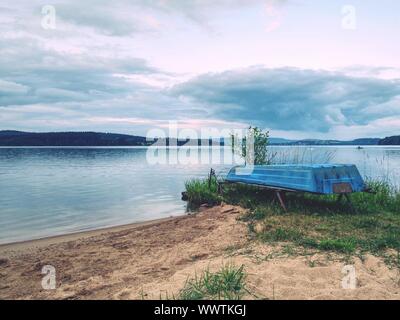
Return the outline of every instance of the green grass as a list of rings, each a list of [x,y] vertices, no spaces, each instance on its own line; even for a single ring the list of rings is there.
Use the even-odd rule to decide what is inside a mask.
[[[211,179],[211,183],[207,180],[192,179],[192,180],[186,182],[185,187],[189,203],[194,206],[198,206],[204,204],[214,205],[218,204],[222,201],[222,197],[218,193],[218,187],[215,179]]]
[[[182,289],[180,290],[178,299],[182,300],[202,300],[206,299],[231,300],[240,300],[248,291],[246,288],[246,275],[243,265],[239,267],[231,264],[227,264],[222,266],[220,270],[214,273],[209,271],[209,269],[203,271],[200,276],[196,275],[192,278],[189,278]]]
[[[242,185],[229,185],[225,187],[222,197],[218,195],[216,185],[208,190],[208,183],[199,181],[195,184],[203,186],[197,189],[196,197],[207,203],[217,200],[241,206],[248,209],[248,213],[240,218],[249,224],[249,231],[259,240],[269,243],[290,243],[303,247],[328,252],[334,252],[348,255],[370,253],[385,257],[387,261],[400,266],[397,252],[400,252],[400,192],[385,182],[371,181],[366,182],[375,193],[356,193],[351,195],[353,209],[344,201],[339,203],[334,195],[320,196],[308,194],[288,194],[286,202],[289,212],[283,212],[276,200],[274,194],[264,189]],[[254,228],[255,223],[262,224],[262,229],[258,228]]]

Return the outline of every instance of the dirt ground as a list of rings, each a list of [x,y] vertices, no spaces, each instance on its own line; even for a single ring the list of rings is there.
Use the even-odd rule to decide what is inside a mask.
[[[188,278],[200,273],[207,268],[217,270],[225,263],[243,264],[247,273],[247,287],[252,294],[245,298],[272,299],[400,299],[400,275],[398,270],[388,268],[382,259],[368,255],[364,261],[354,257],[352,264],[355,268],[357,284],[355,289],[343,289],[342,282],[344,275],[342,271],[343,266],[349,263],[323,255],[303,256],[287,254],[280,254],[277,247],[259,243],[249,238],[247,225],[237,219],[245,211],[238,207],[224,205],[206,209],[197,214],[148,223],[122,227],[82,234],[61,237],[12,245],[0,246],[0,299],[156,299],[176,296]],[[56,290],[44,290],[41,284],[44,276],[41,272],[44,265],[54,266],[56,271]]]

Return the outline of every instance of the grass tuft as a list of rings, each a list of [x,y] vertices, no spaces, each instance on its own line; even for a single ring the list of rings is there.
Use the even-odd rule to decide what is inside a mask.
[[[354,252],[356,248],[356,240],[352,238],[345,238],[341,239],[323,239],[318,243],[317,244],[317,248],[321,250],[330,251],[335,251],[343,253],[354,253]]]
[[[185,185],[188,201],[192,206],[198,206],[202,204],[216,205],[220,203],[222,199],[218,192],[217,193],[218,187],[215,179],[211,179],[211,183],[207,180],[192,179],[186,182]]]
[[[193,278],[188,279],[185,284],[184,288],[180,290],[179,299],[184,300],[200,300],[207,299],[230,300],[239,300],[248,292],[245,286],[246,284],[246,275],[243,264],[239,267],[231,264],[227,264],[222,266],[220,270],[214,273],[210,272],[209,269],[203,271],[200,276],[197,275]]]

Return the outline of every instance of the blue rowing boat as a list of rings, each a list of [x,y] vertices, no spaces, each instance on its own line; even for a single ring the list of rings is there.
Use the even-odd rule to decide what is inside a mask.
[[[366,186],[356,166],[347,164],[315,164],[311,165],[259,165],[251,167],[241,166],[237,166],[232,168],[225,179],[225,182],[232,183],[242,183],[260,186],[278,190],[298,192],[307,192],[319,194],[345,194],[366,191]]]

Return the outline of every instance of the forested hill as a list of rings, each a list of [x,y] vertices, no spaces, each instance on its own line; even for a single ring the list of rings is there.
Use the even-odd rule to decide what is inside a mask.
[[[390,136],[392,137],[387,137],[379,141],[379,145],[400,145],[400,136]]]
[[[108,133],[84,132],[60,132],[38,133],[34,133],[15,131],[0,131],[0,146],[144,146],[152,144],[154,141],[147,142],[145,137]]]
[[[6,131],[0,131],[0,146],[83,146],[150,146],[158,139],[150,139],[147,141],[146,137],[122,134],[108,133],[86,132],[58,132],[34,133],[8,130]],[[211,139],[190,141],[187,139],[177,141],[173,140],[173,145],[177,144],[180,146],[185,144],[194,145],[201,145],[205,143],[209,145],[217,143],[223,145],[223,140],[212,141]],[[169,145],[171,139],[167,138],[159,141],[160,145]]]

